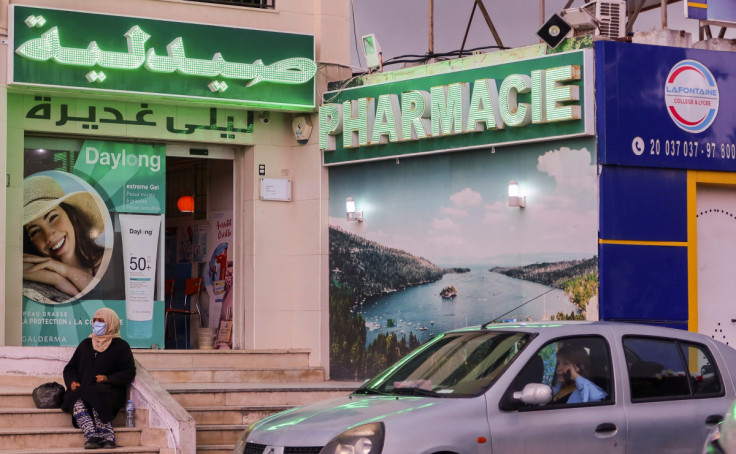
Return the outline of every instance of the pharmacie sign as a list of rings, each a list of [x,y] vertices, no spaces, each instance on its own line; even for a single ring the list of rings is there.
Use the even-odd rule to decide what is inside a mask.
[[[437,75],[324,93],[324,103],[319,110],[319,140],[325,165],[390,158],[463,149],[514,144],[594,134],[592,49],[572,52]]]
[[[234,103],[242,107],[260,107],[275,110],[312,110],[315,105],[314,77],[316,73],[314,36],[137,18],[10,5],[10,46],[15,53],[10,61],[8,79],[10,84],[50,86],[101,91],[142,93]]]

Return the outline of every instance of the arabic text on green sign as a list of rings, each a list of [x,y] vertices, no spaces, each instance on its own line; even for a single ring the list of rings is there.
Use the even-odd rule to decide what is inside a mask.
[[[116,16],[11,5],[13,17],[13,83],[73,87],[101,90],[137,92],[199,98],[239,103],[245,107],[267,107],[286,110],[309,110],[314,107],[314,78],[316,71],[313,36]]]

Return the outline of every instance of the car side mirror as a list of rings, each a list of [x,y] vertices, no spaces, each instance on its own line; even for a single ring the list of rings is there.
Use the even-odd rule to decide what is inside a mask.
[[[529,405],[542,405],[551,402],[553,396],[551,387],[545,384],[533,383],[529,383],[524,387],[522,391],[516,392],[513,393],[513,398]]]

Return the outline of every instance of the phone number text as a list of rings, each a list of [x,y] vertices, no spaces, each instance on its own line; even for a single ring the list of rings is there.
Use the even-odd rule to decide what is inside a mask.
[[[649,155],[662,156],[692,158],[703,157],[707,159],[736,159],[736,144],[730,143],[703,142],[693,141],[671,140],[649,139],[649,143],[647,149]]]

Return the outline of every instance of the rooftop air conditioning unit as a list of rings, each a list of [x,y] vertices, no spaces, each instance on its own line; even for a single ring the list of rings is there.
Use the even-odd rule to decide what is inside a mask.
[[[626,31],[626,0],[599,0],[585,4],[583,7],[565,9],[563,19],[573,27],[576,36],[592,33],[598,36],[603,36],[609,38],[621,38],[625,37]]]

